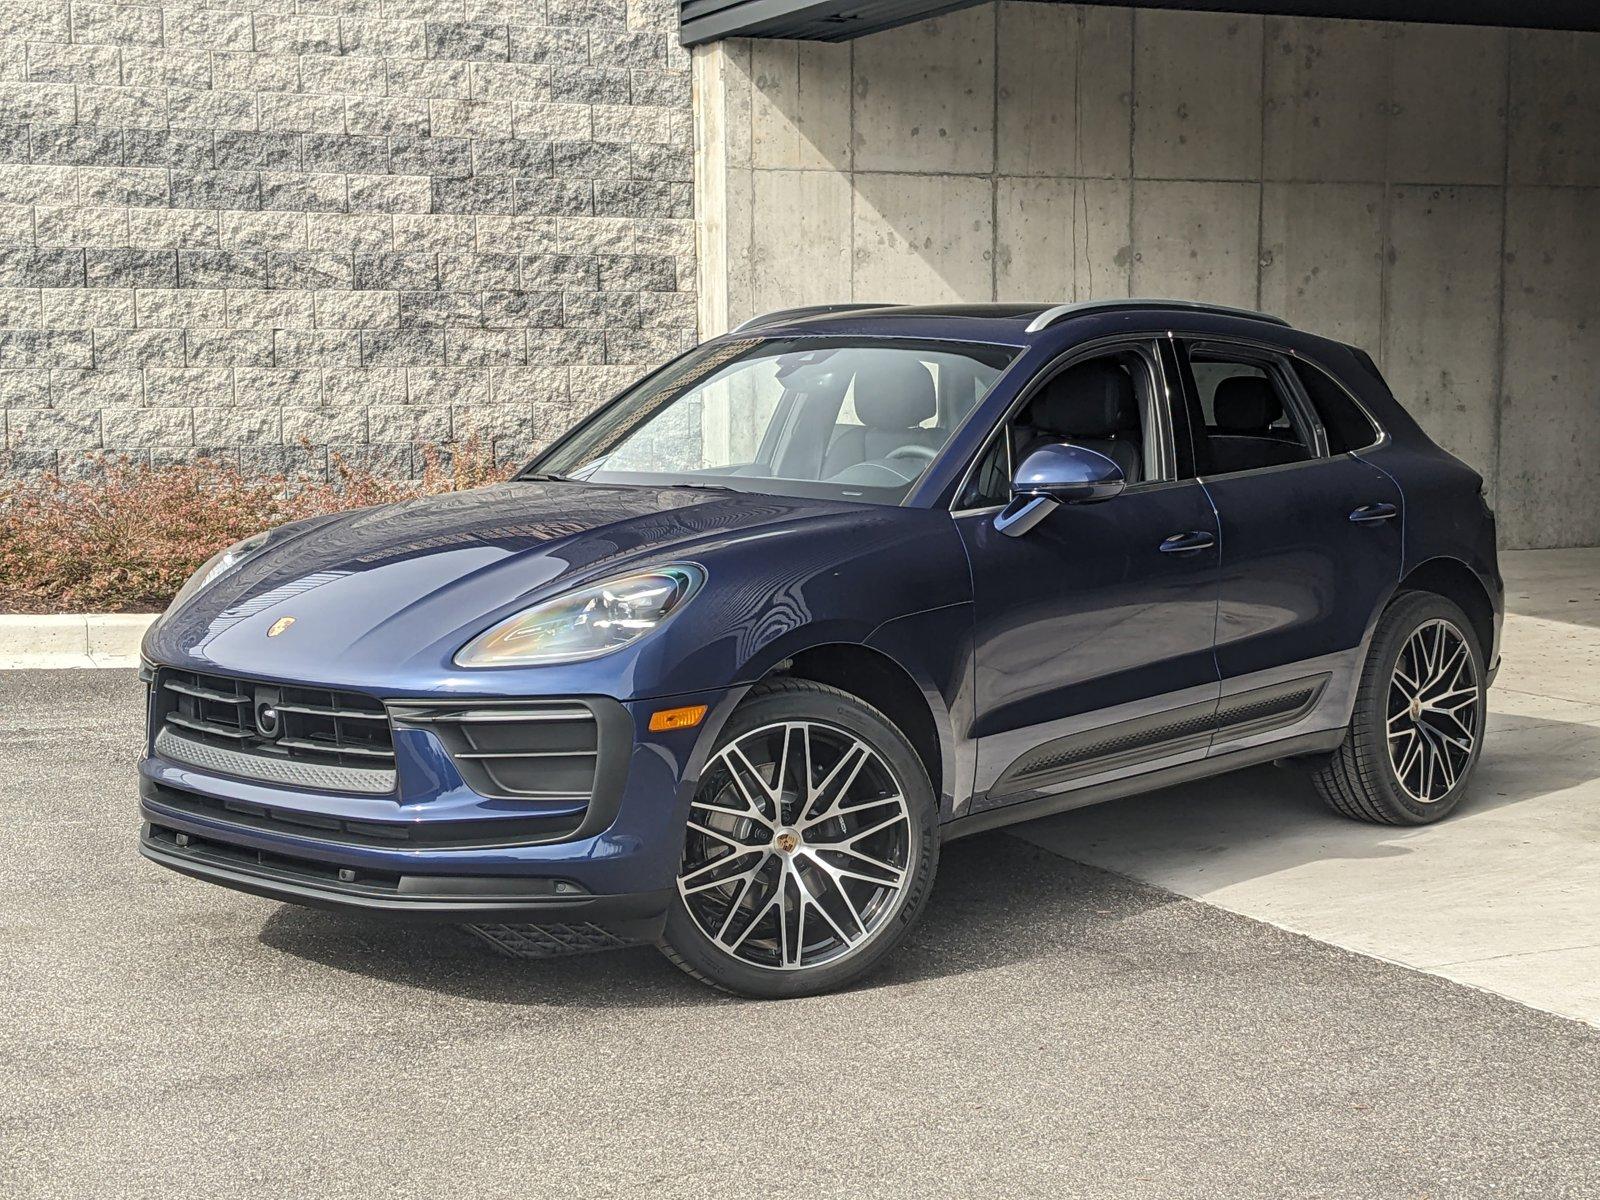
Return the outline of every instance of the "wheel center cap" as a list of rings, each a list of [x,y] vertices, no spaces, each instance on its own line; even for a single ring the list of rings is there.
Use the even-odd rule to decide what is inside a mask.
[[[1423,707],[1420,697],[1414,697],[1411,701],[1409,707],[1409,715],[1413,721],[1419,721],[1422,715]]]
[[[800,845],[801,839],[797,832],[790,830],[782,830],[775,836],[774,844],[778,850],[785,854],[791,854]]]

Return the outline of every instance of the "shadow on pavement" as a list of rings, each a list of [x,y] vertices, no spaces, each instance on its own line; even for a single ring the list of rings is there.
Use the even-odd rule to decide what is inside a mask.
[[[381,919],[285,905],[270,914],[258,936],[265,946],[329,968],[480,1001],[527,1005],[638,1008],[746,1003],[698,984],[649,947],[544,960],[517,960],[499,956],[464,930],[449,926],[405,925]],[[1124,918],[1179,901],[1177,897],[1080,865],[998,833],[953,843],[944,849],[937,882],[922,918],[901,951],[857,988],[869,990],[986,970],[1051,955],[1055,950],[1102,937],[1108,920]]]

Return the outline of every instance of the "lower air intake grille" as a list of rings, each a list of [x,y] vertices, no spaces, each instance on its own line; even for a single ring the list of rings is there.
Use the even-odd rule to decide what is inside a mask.
[[[391,713],[397,726],[423,728],[437,736],[447,749],[466,784],[481,795],[522,799],[588,801],[594,795],[600,766],[601,722],[594,707],[580,701],[552,702],[475,702],[459,704],[391,703]]]
[[[277,685],[209,674],[163,668],[156,679],[155,748],[160,755],[209,772],[291,786],[382,795],[396,790],[395,762],[387,713],[377,699],[356,693],[328,689]]]

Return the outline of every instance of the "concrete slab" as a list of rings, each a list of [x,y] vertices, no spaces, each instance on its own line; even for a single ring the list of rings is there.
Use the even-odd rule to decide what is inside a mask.
[[[989,173],[994,165],[994,9],[987,6],[968,9],[863,38],[854,44],[854,148],[856,169],[864,171],[895,171]]]
[[[1139,9],[1134,18],[1136,98],[1133,165],[1135,177],[1162,179],[1259,179],[1262,142],[1262,17]]]
[[[1398,24],[1394,26],[1391,114],[1387,137],[1388,179],[1401,183],[1500,184],[1504,177],[1507,33],[1506,29],[1432,24]]]
[[[1258,302],[1257,276],[1260,188],[1257,184],[1217,182],[1172,182],[1135,180],[1132,210],[1133,243],[1132,288],[1134,295],[1203,299],[1211,302],[1254,308]]]
[[[1600,241],[1593,237],[1600,189],[1518,187],[1509,190],[1506,242],[1505,355],[1501,429],[1499,504],[1502,536],[1513,546],[1560,546],[1585,541],[1589,531],[1600,527],[1600,487],[1595,486],[1600,450]]]
[[[693,49],[691,78],[694,97],[694,165],[697,327],[702,339],[725,333],[748,304],[748,270],[742,266],[747,258],[733,234],[730,192],[741,191],[746,217],[749,209],[748,128],[748,48],[735,43],[721,42]],[[736,93],[742,94],[744,116],[742,148],[739,143],[738,114],[734,112]],[[742,150],[744,163],[736,161]]]
[[[1600,1020],[1600,773],[1600,550],[1508,553],[1503,562],[1512,597],[1539,595],[1541,612],[1555,606],[1571,610],[1569,622],[1513,612],[1508,618],[1502,675],[1491,695],[1491,717],[1485,749],[1470,801],[1448,821],[1420,829],[1393,829],[1345,821],[1326,810],[1305,781],[1291,772],[1266,768],[1037,822],[1019,829],[1019,835],[1057,852],[1366,954],[1395,961],[1596,1025]]]
[[[1395,394],[1431,437],[1493,481],[1496,470],[1499,422],[1496,399],[1499,317],[1497,306],[1484,304],[1484,296],[1499,295],[1501,199],[1499,188],[1393,188],[1390,197],[1386,317],[1380,363]]]
[[[991,298],[992,290],[992,184],[988,177],[857,174],[854,213],[854,295],[875,300],[920,303]]]
[[[851,296],[851,244],[847,232],[851,228],[853,195],[848,176],[829,172],[768,170],[753,172],[753,203],[758,218],[752,222],[750,248],[752,312],[764,312],[797,305],[834,303]]]
[[[10,659],[32,656],[87,654],[87,633],[85,616],[81,614],[42,614],[38,615],[0,615],[0,656]]]
[[[1263,186],[1260,302],[1263,308],[1303,327],[1374,352],[1378,349],[1382,330],[1383,245],[1382,224],[1383,188],[1381,184],[1269,183]]]
[[[1065,11],[1034,3],[1009,2],[998,5],[998,40],[1001,69],[997,84],[998,116],[998,172],[1012,176],[1127,176],[1131,169],[1132,9],[1077,7]]]
[[[1600,573],[1596,569],[1596,550],[1592,548],[1546,549],[1535,555],[1514,551],[1501,554],[1508,610],[1525,618],[1540,618],[1581,625],[1600,625]],[[1600,704],[1600,678],[1593,678],[1593,693],[1586,697]],[[1518,663],[1508,662],[1503,671],[1515,671]]]
[[[1310,181],[1381,181],[1384,177],[1385,157],[1384,130],[1387,120],[1391,41],[1380,23],[1270,17],[1265,22],[1264,171],[1267,179]]]
[[[751,42],[750,78],[752,83],[751,124],[752,161],[755,167],[847,171],[851,168],[850,130],[851,124],[851,48],[848,43],[835,44],[763,39]]]
[[[996,300],[1087,300],[1129,295],[1131,258],[1129,217],[1130,184],[1124,180],[1000,178],[996,186]]]
[[[1600,186],[1600,34],[1522,30],[1511,34],[1509,183],[1513,184]]]
[[[23,614],[0,616],[0,670],[69,669],[92,667],[137,667],[140,643],[155,614]]]

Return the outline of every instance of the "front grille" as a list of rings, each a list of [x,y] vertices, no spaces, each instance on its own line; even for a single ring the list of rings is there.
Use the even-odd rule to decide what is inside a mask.
[[[330,689],[278,685],[175,669],[162,669],[156,679],[156,751],[163,756],[215,773],[291,786],[379,794],[395,791],[395,762],[388,715],[379,700],[362,694]]]

